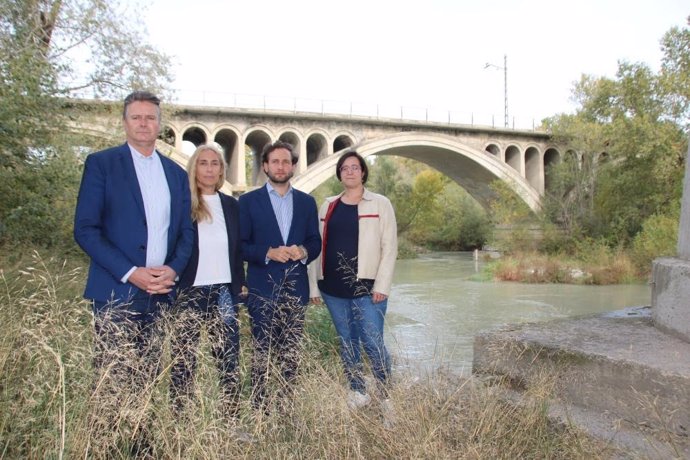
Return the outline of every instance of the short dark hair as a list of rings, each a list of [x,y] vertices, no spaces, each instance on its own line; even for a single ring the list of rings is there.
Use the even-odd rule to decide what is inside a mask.
[[[262,151],[261,158],[262,163],[268,163],[268,159],[271,152],[278,149],[285,149],[290,152],[293,165],[297,163],[299,158],[292,145],[292,144],[286,142],[281,140],[276,140],[275,142],[265,145]]]
[[[338,180],[341,181],[341,168],[343,164],[348,158],[353,157],[357,158],[358,160],[363,174],[362,179],[362,184],[366,184],[368,177],[368,167],[366,162],[362,156],[356,151],[352,150],[345,153],[340,157],[337,163],[336,168],[336,175]]]
[[[128,106],[132,103],[136,101],[143,102],[148,102],[152,103],[158,107],[158,112],[159,120],[161,115],[160,108],[160,99],[154,94],[148,91],[134,91],[127,96],[124,101],[123,114],[123,119],[127,118],[126,117],[127,111]]]

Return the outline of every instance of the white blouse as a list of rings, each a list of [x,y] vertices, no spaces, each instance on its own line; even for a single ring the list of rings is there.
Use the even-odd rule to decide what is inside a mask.
[[[225,219],[219,194],[201,195],[211,213],[212,219],[198,222],[199,257],[194,286],[204,286],[214,284],[228,283],[232,281],[231,276],[228,240]]]

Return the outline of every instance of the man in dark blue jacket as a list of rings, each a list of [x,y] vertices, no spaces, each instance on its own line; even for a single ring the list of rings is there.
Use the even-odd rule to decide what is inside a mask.
[[[263,169],[268,179],[267,185],[240,196],[240,233],[243,257],[248,262],[247,275],[249,294],[247,305],[251,319],[255,350],[252,366],[253,401],[256,408],[265,408],[266,384],[267,376],[271,375],[272,361],[279,370],[283,393],[289,393],[297,373],[306,307],[309,300],[309,285],[306,265],[319,255],[321,246],[316,203],[312,196],[291,187],[290,181],[298,158],[291,145],[280,140],[264,147],[261,158]]]
[[[91,259],[84,296],[92,301],[96,331],[95,365],[116,378],[115,385],[148,385],[158,367],[159,349],[154,343],[156,324],[161,312],[170,302],[176,278],[184,269],[191,253],[194,235],[190,214],[190,192],[186,171],[154,149],[161,122],[160,100],[152,93],[136,90],[124,100],[123,125],[126,136],[126,144],[91,154],[86,159],[75,213],[74,232],[75,240]]]

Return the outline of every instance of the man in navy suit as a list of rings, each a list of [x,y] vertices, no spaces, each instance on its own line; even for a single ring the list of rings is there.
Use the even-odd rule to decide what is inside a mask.
[[[86,159],[75,212],[74,235],[76,241],[91,259],[84,296],[92,301],[95,320],[96,345],[94,362],[97,368],[108,371],[114,379],[115,391],[123,391],[125,385],[144,386],[151,381],[158,366],[160,340],[155,340],[156,324],[161,312],[170,302],[176,278],[186,266],[192,249],[194,233],[190,215],[190,192],[186,171],[154,149],[160,129],[161,115],[159,98],[149,92],[135,91],[124,100],[123,125],[126,136],[126,144],[91,154]]]
[[[247,279],[249,294],[247,305],[252,324],[252,332],[254,339],[254,353],[252,367],[253,403],[256,408],[266,408],[266,378],[272,374],[272,360],[279,370],[281,381],[280,397],[288,394],[297,374],[306,307],[309,300],[307,264],[319,255],[321,248],[321,239],[318,227],[318,215],[315,200],[309,195],[291,187],[290,183],[298,157],[289,143],[277,141],[264,147],[261,158],[263,169],[268,179],[265,186],[240,196],[240,235],[242,246],[243,258],[248,262]]]

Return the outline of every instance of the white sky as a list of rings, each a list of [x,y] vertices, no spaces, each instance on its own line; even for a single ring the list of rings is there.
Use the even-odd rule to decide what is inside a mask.
[[[644,62],[657,72],[661,55],[659,41],[671,26],[684,26],[690,11],[688,0],[465,0],[350,0],[346,2],[309,0],[152,0],[145,16],[151,43],[175,58],[174,88],[185,91],[204,91],[331,100],[456,111],[481,117],[495,115],[497,124],[502,124],[504,109],[504,71],[483,68],[487,62],[503,67],[503,55],[507,54],[509,115],[526,121],[572,110],[571,89],[582,74],[614,77],[618,61]]]

